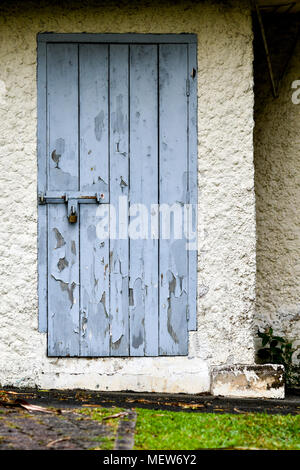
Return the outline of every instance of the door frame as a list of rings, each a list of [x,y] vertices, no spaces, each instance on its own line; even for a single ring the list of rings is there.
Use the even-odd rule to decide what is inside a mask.
[[[37,139],[38,193],[46,191],[47,177],[47,115],[47,43],[100,43],[116,44],[120,43],[137,44],[166,44],[170,43],[185,44],[189,45],[189,67],[197,72],[197,35],[188,33],[160,34],[125,33],[37,33]],[[38,227],[37,231],[38,241],[38,331],[46,333],[48,329],[48,304],[47,300],[48,294],[48,259],[47,254],[48,250],[47,217],[47,205],[38,204]],[[189,147],[190,151],[189,162],[194,168],[197,173],[197,160],[198,156],[197,141],[197,111],[198,107],[197,98],[197,89],[192,91],[192,87],[197,87],[197,80],[190,82],[191,91],[195,93],[196,99],[189,117]],[[197,256],[193,257],[189,256],[188,276],[193,275],[190,280],[191,284],[191,291],[196,293],[196,297],[190,298],[194,304],[197,313]],[[197,330],[196,314],[189,321],[189,330]],[[194,193],[190,195],[190,203],[197,203],[197,193],[198,177],[196,173],[197,184]],[[195,214],[196,226],[197,231],[197,214]]]

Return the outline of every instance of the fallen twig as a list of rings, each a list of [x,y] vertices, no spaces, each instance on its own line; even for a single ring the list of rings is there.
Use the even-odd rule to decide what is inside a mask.
[[[69,437],[66,437],[54,440],[50,442],[45,446],[47,447],[51,447],[57,443],[64,441],[69,440],[72,438],[68,436]]]
[[[7,407],[20,407],[25,409],[30,412],[33,411],[47,413],[54,413],[61,414],[61,410],[58,409],[54,410],[40,406],[31,404],[26,401],[22,399],[17,399],[12,402],[10,401],[6,401],[0,400],[0,405]]]
[[[116,418],[128,416],[128,412],[118,412],[120,413],[116,413],[116,414],[104,417],[103,420],[113,419]]]

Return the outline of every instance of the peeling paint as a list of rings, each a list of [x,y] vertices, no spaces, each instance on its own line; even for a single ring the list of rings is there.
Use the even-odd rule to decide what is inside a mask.
[[[111,341],[111,347],[113,350],[117,350],[119,347],[121,343],[122,339],[124,335],[122,333],[119,339],[115,341]]]
[[[178,344],[179,340],[172,326],[172,315],[176,312],[172,312],[172,307],[171,300],[172,294],[175,295],[176,283],[176,279],[172,273],[171,274],[172,278],[169,282],[169,295],[167,300],[168,300],[167,321],[167,328],[168,332],[176,344]]]
[[[69,264],[69,263],[66,259],[65,257],[61,258],[60,258],[57,264],[58,269],[60,272],[66,268]]]
[[[94,126],[95,136],[97,140],[97,141],[101,141],[103,131],[105,127],[104,121],[105,115],[104,117],[104,112],[105,111],[101,110],[94,120]]]
[[[60,168],[59,165],[60,157],[61,159],[61,154],[57,154],[56,151],[56,149],[54,149],[51,154],[51,157],[54,162],[55,162],[57,170],[58,169]]]
[[[67,291],[69,299],[71,303],[71,307],[70,307],[71,309],[74,303],[75,303],[74,294],[74,290],[76,286],[76,283],[74,282],[73,281],[69,287],[69,283],[63,281],[63,280],[55,278],[56,277],[52,274],[51,273],[51,277],[56,281],[60,283],[60,287],[62,291]]]
[[[86,312],[84,310],[81,320],[82,336],[84,337],[86,333],[87,325],[88,320],[86,316]]]
[[[133,289],[131,288],[129,288],[129,306],[133,306],[134,304]]]
[[[145,293],[142,278],[137,278],[134,282],[133,289],[129,290],[130,300],[130,305],[133,300],[135,302],[131,310],[130,315],[132,319],[131,328],[131,344],[133,348],[137,350],[143,345],[144,341],[144,319],[142,315],[141,315],[144,309],[144,301]],[[133,292],[131,294],[130,290]]]
[[[124,134],[126,132],[127,128],[127,124],[124,116],[123,109],[123,96],[124,95],[120,94],[116,97],[116,109],[117,109],[116,113],[112,113],[113,128],[115,129],[116,133],[120,134]]]
[[[55,249],[57,249],[61,247],[66,244],[64,238],[60,232],[57,228],[53,228],[57,242]]]
[[[100,176],[98,176],[98,182],[103,182],[106,186],[107,184],[107,182]]]
[[[170,336],[175,344],[180,344],[179,337],[182,335],[187,334],[188,304],[188,297],[186,291],[182,287],[182,279],[179,277],[176,278],[172,272],[168,270],[167,274],[168,282],[167,313],[167,330]]]
[[[105,313],[106,317],[109,317],[108,313],[106,309],[106,294],[105,290],[102,294],[102,296],[100,302],[102,304],[104,313]]]
[[[110,272],[112,272],[113,266],[113,253],[111,250],[109,253],[109,262]]]
[[[120,185],[122,189],[125,187],[129,186],[128,185],[123,179],[121,175],[120,180]]]
[[[104,267],[104,279],[106,279],[107,272],[108,268],[108,264],[107,263]]]

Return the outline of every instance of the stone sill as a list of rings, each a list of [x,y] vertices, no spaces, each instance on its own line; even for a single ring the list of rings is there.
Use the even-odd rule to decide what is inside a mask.
[[[284,372],[284,368],[282,365],[268,364],[262,365],[243,365],[221,366],[213,366],[211,370],[211,395],[220,396],[246,398],[263,398],[284,399],[285,395]]]

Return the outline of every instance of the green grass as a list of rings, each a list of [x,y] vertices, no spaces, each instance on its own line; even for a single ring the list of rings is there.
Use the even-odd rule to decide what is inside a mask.
[[[274,449],[300,449],[300,416],[256,414],[252,413],[240,415],[184,412],[156,411],[144,409],[137,409],[138,415],[135,438],[135,450],[191,450],[209,448],[251,448]]]
[[[104,436],[100,436],[102,437],[92,439],[94,442],[95,440],[95,446],[94,446],[88,449],[90,450],[113,450],[114,446],[115,438],[115,436],[109,436],[111,437]]]
[[[84,408],[77,409],[76,412],[87,416],[95,420],[100,421],[102,422],[103,418],[107,418],[108,417],[119,413],[125,411],[123,408],[115,407],[108,408],[96,407],[82,407]],[[109,419],[105,420],[107,424],[108,423],[112,423],[110,424],[118,423],[119,418],[112,418],[114,419]]]
[[[229,414],[200,413],[192,412],[176,412],[160,410],[152,410],[137,408],[137,420],[134,450],[182,450],[236,448],[255,449],[275,449],[300,450],[300,416],[286,415],[270,415],[262,413]],[[109,409],[97,407],[77,410],[95,420],[101,421],[105,417],[125,410],[114,407]],[[119,419],[104,420],[111,427],[112,435],[100,443],[101,449],[112,449]]]

